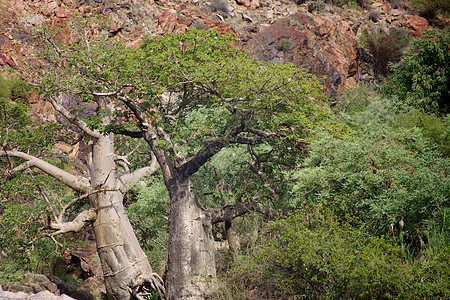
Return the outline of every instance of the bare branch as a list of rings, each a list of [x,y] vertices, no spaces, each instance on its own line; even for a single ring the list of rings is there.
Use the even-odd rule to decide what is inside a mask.
[[[51,233],[50,236],[54,236],[70,232],[77,232],[81,230],[85,225],[87,223],[95,221],[97,215],[96,210],[92,208],[87,210],[82,211],[73,221],[69,222],[63,222],[55,221],[57,222],[50,221],[49,227],[58,231]]]
[[[75,125],[85,133],[90,136],[94,138],[99,138],[102,136],[100,132],[91,130],[88,125],[77,116],[76,116],[72,114],[62,105],[56,99],[52,97],[50,101],[56,110],[59,112],[67,119],[73,124]],[[58,98],[61,95],[57,95]]]
[[[257,200],[262,197],[258,194],[256,194],[244,202],[239,202],[234,205],[226,205],[222,207],[218,208],[212,208],[205,211],[205,213],[211,220],[213,224],[220,222],[230,221],[237,217],[241,216],[253,211],[263,214],[269,217],[275,216],[280,214],[280,211],[274,209],[264,205]]]
[[[9,151],[0,150],[0,156],[8,156],[15,157],[23,159],[27,161],[26,166],[29,167],[35,167],[37,168],[77,191],[84,192],[88,192],[90,189],[90,183],[88,179],[82,176],[77,176],[67,172],[43,160],[23,152],[13,150]],[[23,167],[19,166],[19,170],[23,169]]]
[[[156,158],[152,151],[151,155],[152,159],[150,166],[145,167],[137,170],[132,173],[127,173],[121,176],[117,179],[117,186],[124,192],[128,191],[132,184],[133,183],[138,181],[142,178],[149,174],[155,173],[158,167]]]

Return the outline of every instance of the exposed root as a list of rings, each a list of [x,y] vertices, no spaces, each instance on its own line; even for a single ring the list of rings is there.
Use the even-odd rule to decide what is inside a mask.
[[[129,288],[130,292],[136,299],[140,300],[151,299],[152,292],[158,292],[163,299],[165,299],[165,294],[166,292],[164,287],[164,283],[162,279],[159,274],[154,272],[150,275],[140,275],[134,283]]]

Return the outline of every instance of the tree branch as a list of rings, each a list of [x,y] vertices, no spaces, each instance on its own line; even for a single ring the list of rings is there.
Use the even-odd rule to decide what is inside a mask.
[[[88,125],[77,116],[76,116],[72,114],[62,105],[56,99],[52,97],[50,100],[51,103],[57,111],[61,113],[62,115],[86,134],[94,138],[98,138],[102,137],[100,132],[91,130]],[[57,95],[58,98],[61,95]]]
[[[22,170],[25,169],[21,166],[31,167],[35,167],[37,168],[77,191],[84,192],[88,192],[90,189],[90,183],[88,179],[82,176],[77,176],[67,172],[43,160],[23,152],[13,150],[9,151],[0,150],[0,156],[9,156],[23,159],[28,162],[24,165],[17,167],[18,170]]]
[[[280,211],[271,208],[264,205],[256,200],[261,197],[258,193],[252,197],[248,199],[244,202],[239,202],[234,205],[226,205],[222,207],[218,208],[212,208],[205,211],[205,213],[210,219],[213,224],[220,222],[230,221],[237,217],[241,216],[253,211],[263,214],[269,217],[272,217],[280,214]]]
[[[198,171],[200,167],[204,165],[207,161],[210,158],[219,152],[225,145],[224,141],[221,139],[206,141],[205,145],[188,161],[181,165],[179,169],[181,173],[185,176],[190,176]]]
[[[138,181],[146,175],[154,173],[157,169],[158,168],[157,164],[157,160],[155,156],[152,151],[151,155],[152,159],[150,166],[145,167],[137,170],[131,173],[128,173],[124,174],[118,178],[117,177],[117,182],[116,186],[119,188],[124,192],[128,191],[132,184],[133,183]]]
[[[55,221],[57,222],[49,221],[49,225],[50,228],[58,231],[51,233],[50,236],[54,236],[70,232],[78,232],[84,227],[86,223],[95,221],[97,214],[95,209],[91,208],[83,211],[77,215],[73,221],[69,222],[63,222]]]

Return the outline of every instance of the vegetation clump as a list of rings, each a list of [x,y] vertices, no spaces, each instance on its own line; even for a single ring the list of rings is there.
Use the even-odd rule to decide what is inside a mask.
[[[394,95],[398,97],[399,102],[405,105],[414,107],[428,113],[433,113],[441,116],[450,112],[450,63],[450,52],[448,48],[450,43],[450,30],[446,29],[441,31],[434,29],[429,29],[424,32],[422,37],[411,40],[409,49],[404,54],[404,58],[398,63],[391,65],[393,73],[384,90],[385,94]]]
[[[388,69],[388,64],[394,60],[399,59],[401,55],[402,51],[408,43],[408,36],[405,30],[397,29],[392,28],[387,32],[380,30],[373,33],[366,34],[365,39],[363,43],[367,48],[372,55],[373,59],[373,63],[374,71],[376,75],[387,75],[389,70]]]

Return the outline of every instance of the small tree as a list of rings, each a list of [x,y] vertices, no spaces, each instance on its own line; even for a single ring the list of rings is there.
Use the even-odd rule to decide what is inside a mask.
[[[410,49],[404,53],[404,58],[399,63],[392,65],[393,74],[390,76],[390,80],[385,90],[385,94],[393,94],[399,97],[400,102],[420,109],[427,112],[443,115],[449,112],[450,102],[450,66],[448,63],[450,56],[449,46],[450,42],[450,30],[446,29],[441,31],[435,29],[425,30],[422,37],[411,40]]]

